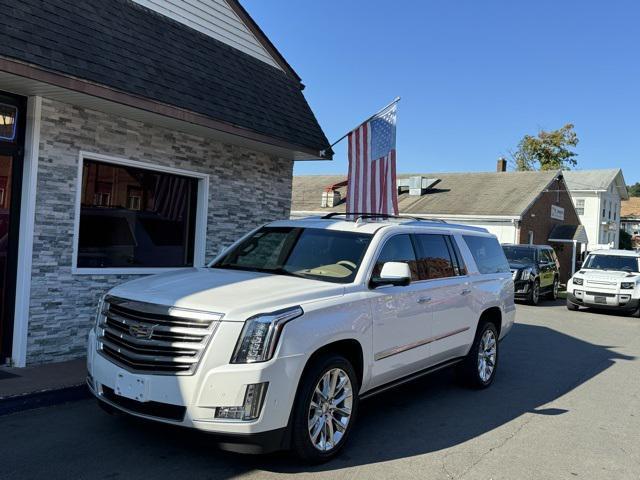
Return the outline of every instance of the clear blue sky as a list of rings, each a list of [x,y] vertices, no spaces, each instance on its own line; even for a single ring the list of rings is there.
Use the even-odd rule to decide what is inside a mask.
[[[474,171],[494,170],[497,157],[511,150],[525,133],[534,134],[541,128],[553,130],[568,122],[574,123],[581,143],[577,146],[579,169],[622,167],[628,185],[640,180],[640,3],[636,1],[556,0],[517,1],[439,0],[241,0],[244,6],[304,80],[306,97],[330,141],[334,141],[396,96],[402,96],[398,113],[397,151],[399,172]],[[347,159],[343,141],[332,162],[297,162],[295,174],[346,173]]]

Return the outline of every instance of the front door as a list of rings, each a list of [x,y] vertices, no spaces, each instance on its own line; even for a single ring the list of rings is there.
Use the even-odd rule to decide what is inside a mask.
[[[21,190],[25,116],[25,103],[24,99],[0,93],[0,364],[4,363],[11,354],[13,331],[13,311],[15,303],[15,295],[17,263],[19,214]]]
[[[374,362],[372,380],[374,386],[381,385],[414,372],[424,367],[430,356],[431,328],[432,311],[426,282],[421,281],[417,266],[417,259],[411,234],[400,234],[387,239],[378,255],[372,276],[378,276],[384,262],[403,262],[409,264],[412,272],[412,283],[407,286],[382,286],[372,291],[372,296]]]

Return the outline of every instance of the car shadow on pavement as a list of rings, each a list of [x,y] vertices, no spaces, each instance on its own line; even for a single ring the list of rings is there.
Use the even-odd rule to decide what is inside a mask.
[[[119,422],[124,443],[144,444],[147,450],[155,450],[154,444],[171,453],[167,459],[177,469],[176,461],[210,472],[213,478],[227,478],[253,470],[265,470],[276,473],[320,472],[405,458],[436,451],[457,445],[497,428],[527,413],[551,416],[567,413],[562,407],[544,408],[548,404],[612,366],[616,360],[630,360],[634,358],[614,352],[611,347],[595,345],[543,326],[516,324],[512,332],[502,343],[499,371],[492,388],[479,391],[458,386],[454,370],[447,370],[386,392],[361,403],[360,414],[348,445],[339,457],[325,465],[307,466],[286,453],[258,456],[242,456],[222,452],[212,447],[206,435],[181,429],[169,432],[164,425],[135,422]]]

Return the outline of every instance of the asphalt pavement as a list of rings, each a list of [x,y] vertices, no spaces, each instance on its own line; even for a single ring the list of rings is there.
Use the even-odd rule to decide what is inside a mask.
[[[634,479],[640,478],[640,319],[592,312],[569,312],[560,301],[535,307],[518,305],[517,325],[501,345],[498,376],[490,390],[470,391],[457,385],[452,371],[444,371],[363,402],[358,421],[349,445],[338,459],[324,465],[309,467],[284,454],[254,457],[224,453],[211,446],[205,434],[106,415],[89,399],[0,417],[0,432],[3,442],[0,464],[0,479],[216,479],[265,479],[296,475],[300,478],[381,479]]]

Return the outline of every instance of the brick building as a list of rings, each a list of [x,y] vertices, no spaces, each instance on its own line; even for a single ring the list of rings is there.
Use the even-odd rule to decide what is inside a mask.
[[[399,195],[398,200],[400,213],[423,218],[437,218],[453,223],[461,223],[485,228],[496,235],[501,243],[549,244],[554,248],[560,261],[561,282],[566,282],[573,272],[587,242],[587,238],[565,184],[562,171],[512,172],[499,171],[484,173],[452,173],[402,174],[398,175]],[[293,181],[292,216],[296,218],[345,210],[346,182],[343,176],[296,176]]]
[[[148,2],[144,0],[62,0],[54,2],[0,0],[3,13],[0,49],[0,361],[20,366],[82,357],[98,297],[110,287],[139,275],[202,265],[241,234],[261,223],[289,216],[293,161],[317,158],[328,143],[304,97],[301,80],[236,0],[177,0],[170,2]]]

